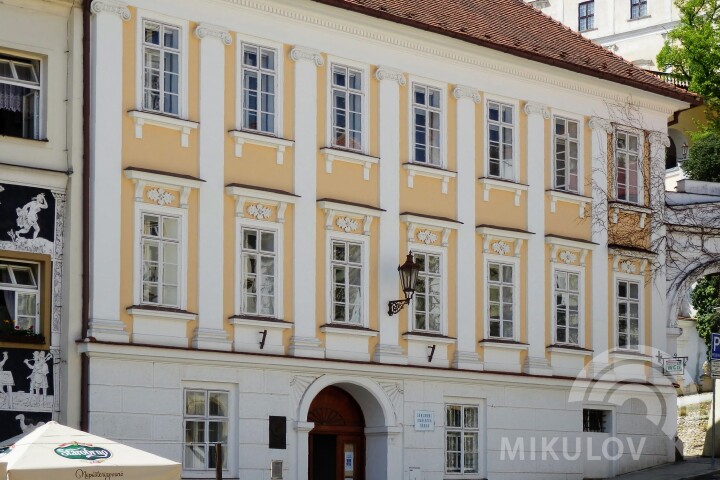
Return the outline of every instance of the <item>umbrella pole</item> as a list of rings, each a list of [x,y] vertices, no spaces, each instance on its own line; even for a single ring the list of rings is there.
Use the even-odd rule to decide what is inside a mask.
[[[222,480],[222,469],[223,457],[222,446],[219,442],[215,446],[215,452],[216,474],[216,480]]]

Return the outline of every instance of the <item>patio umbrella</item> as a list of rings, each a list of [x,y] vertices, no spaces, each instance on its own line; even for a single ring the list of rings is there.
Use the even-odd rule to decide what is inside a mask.
[[[106,439],[53,422],[48,422],[19,439],[4,452],[0,451],[0,480],[162,480],[179,480],[181,473],[180,464],[152,454]]]

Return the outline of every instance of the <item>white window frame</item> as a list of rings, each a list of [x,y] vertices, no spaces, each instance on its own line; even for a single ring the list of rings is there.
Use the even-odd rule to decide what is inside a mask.
[[[486,253],[484,256],[483,265],[483,318],[485,318],[484,327],[485,331],[484,338],[491,340],[505,340],[518,341],[521,322],[520,315],[520,284],[520,258],[512,256],[506,256]],[[501,263],[513,265],[513,293],[513,337],[498,337],[490,336],[489,297],[489,263]],[[514,239],[516,243],[520,239]]]
[[[552,188],[557,189],[555,182],[555,163],[556,159],[555,144],[555,118],[561,118],[567,121],[572,121],[578,123],[578,135],[577,139],[578,149],[578,187],[577,191],[567,190],[558,190],[560,191],[579,195],[583,195],[585,191],[585,159],[584,150],[585,146],[584,139],[584,128],[585,122],[582,116],[559,110],[553,108],[552,113],[551,136],[552,164],[551,168],[552,172]]]
[[[644,176],[645,153],[645,142],[644,133],[640,130],[632,128],[619,126],[613,130],[612,141],[612,150],[613,154],[612,163],[612,199],[622,202],[643,206],[645,205]],[[638,202],[629,201],[629,191],[628,194],[628,199],[622,199],[618,198],[618,185],[617,180],[618,162],[617,133],[623,133],[629,135],[637,136],[638,140]]]
[[[444,429],[443,436],[444,445],[443,452],[443,470],[445,474],[457,478],[475,478],[484,476],[484,433],[485,429],[484,412],[484,404],[479,404],[468,399],[445,399],[442,412]],[[461,431],[461,455],[460,459],[461,469],[464,469],[464,459],[465,455],[464,448],[464,435],[462,435],[466,430],[464,426],[459,429],[456,427],[448,427],[447,422],[447,408],[451,406],[462,407],[463,414],[465,408],[473,408],[477,409],[477,420],[478,424],[477,429],[467,430],[471,432],[477,432],[477,471],[473,472],[450,472],[447,468],[447,435],[449,431]],[[461,412],[462,415],[464,424],[464,416]]]
[[[236,130],[245,131],[262,135],[268,135],[275,136],[279,138],[283,138],[283,115],[284,59],[284,45],[278,42],[248,35],[238,33],[236,36],[236,103]],[[275,128],[274,132],[264,132],[260,130],[249,130],[244,127],[243,98],[243,44],[250,44],[262,48],[270,49],[274,50],[276,54],[275,87]]]
[[[585,330],[584,325],[586,313],[585,310],[585,273],[584,268],[578,266],[562,264],[552,267],[552,330],[553,344],[584,347],[585,343]],[[579,276],[578,283],[578,293],[579,297],[578,306],[578,343],[575,344],[568,341],[560,343],[557,339],[557,319],[556,315],[557,303],[555,284],[556,273],[558,271],[576,274]]]
[[[448,135],[449,137],[448,124],[448,87],[447,83],[442,82],[419,76],[410,75],[408,79],[408,105],[407,109],[408,119],[408,154],[409,164],[427,166],[431,168],[436,168],[447,169],[448,160],[447,155]],[[413,87],[415,84],[437,89],[441,91],[440,116],[441,127],[440,130],[440,165],[434,165],[428,162],[416,162],[414,152],[415,139],[414,132],[414,96]]]
[[[237,384],[218,382],[208,382],[190,380],[182,382],[181,395],[182,413],[181,411],[183,441],[181,442],[183,451],[181,458],[182,474],[182,478],[202,478],[215,479],[215,470],[191,470],[185,469],[184,462],[184,448],[185,422],[186,418],[185,411],[185,391],[190,390],[223,391],[228,393],[228,451],[231,452],[237,448],[239,440],[239,410],[237,388]],[[223,472],[229,472],[236,471],[238,467],[238,462],[236,456],[232,455],[227,455],[228,452],[224,452],[227,459],[227,469],[223,469]]]
[[[253,228],[268,231],[272,231],[275,235],[275,241],[276,245],[275,258],[276,265],[275,272],[275,315],[267,317],[270,318],[282,318],[284,314],[283,295],[284,271],[283,267],[284,259],[283,255],[284,229],[281,223],[268,222],[245,218],[238,218],[236,224],[236,244],[235,267],[235,289],[234,293],[235,301],[235,311],[238,315],[259,316],[264,315],[244,313],[244,308],[242,300],[242,271],[243,267],[242,256],[242,247],[243,243],[242,232],[242,228]]]
[[[489,179],[518,183],[520,176],[520,163],[522,159],[520,156],[519,116],[520,110],[520,104],[519,100],[507,97],[486,93],[483,105],[483,120],[482,124],[483,136],[483,176]],[[489,175],[489,120],[489,103],[498,103],[513,106],[514,112],[513,145],[514,156],[513,165],[513,179],[506,179]]]
[[[613,291],[612,295],[613,301],[613,313],[614,323],[613,332],[614,336],[613,340],[616,349],[623,351],[637,352],[641,352],[641,347],[645,345],[644,334],[645,310],[645,279],[643,275],[637,275],[615,272],[613,280]],[[618,304],[619,300],[618,293],[618,283],[622,281],[638,283],[638,348],[619,347],[619,319]]]
[[[155,306],[165,308],[177,308],[183,310],[187,310],[187,274],[188,252],[188,214],[187,209],[175,207],[154,205],[147,203],[136,202],[135,207],[134,232],[134,259],[133,282],[133,292],[134,304],[140,306]],[[175,307],[157,304],[150,304],[142,301],[142,264],[143,260],[142,251],[142,217],[144,213],[179,217],[180,224],[179,273],[178,288],[178,295],[179,305]]]
[[[38,78],[38,86],[27,82],[3,79],[2,83],[17,85],[26,88],[35,89],[39,91],[38,108],[37,133],[36,138],[16,137],[6,136],[2,138],[5,139],[38,140],[47,138],[47,119],[46,115],[47,89],[47,57],[37,54],[20,50],[13,50],[0,48],[0,54],[38,62],[39,66],[36,73]]]
[[[136,16],[136,88],[136,110],[152,114],[168,116],[172,118],[187,119],[188,113],[188,85],[189,75],[188,71],[189,47],[188,35],[189,29],[189,22],[178,18],[138,9]],[[144,21],[156,22],[179,28],[180,63],[179,92],[178,112],[177,116],[144,108]]]
[[[646,0],[638,0],[637,8],[638,12],[638,16],[633,16],[633,0],[630,0],[630,11],[629,20],[637,20],[649,17],[650,16],[649,5],[651,3]],[[643,3],[645,4],[645,13],[643,16],[641,13],[641,8],[640,8]]]
[[[327,87],[326,100],[327,98],[326,119],[326,142],[327,148],[336,149],[367,155],[369,152],[370,135],[369,134],[369,72],[370,68],[368,64],[363,63],[329,55],[327,59]],[[362,125],[361,140],[362,148],[358,150],[349,149],[345,147],[335,146],[333,142],[333,132],[332,71],[334,65],[350,68],[361,71],[363,84],[362,95]]]
[[[42,313],[41,309],[42,305],[42,263],[17,259],[9,257],[1,257],[0,264],[26,264],[34,277],[36,288],[34,289],[15,284],[2,284],[5,285],[15,285],[17,286],[0,287],[3,290],[8,290],[16,292],[16,297],[15,312],[12,313],[15,315],[14,323],[17,321],[17,293],[35,294],[36,300],[36,314],[32,332],[38,334],[42,334],[42,320],[41,322]],[[16,322],[13,327],[17,326]]]
[[[369,258],[370,252],[369,243],[369,239],[367,235],[350,234],[336,231],[331,231],[326,236],[326,260],[325,271],[326,313],[325,315],[327,324],[353,325],[367,328],[369,324],[369,298],[370,292],[369,288],[370,282],[369,271],[370,265]],[[333,240],[357,243],[361,245],[362,251],[362,274],[361,285],[363,296],[361,306],[362,310],[360,323],[340,322],[335,322],[333,316],[333,303],[334,281],[332,273],[332,244]]]
[[[448,333],[448,276],[447,253],[447,248],[430,245],[411,244],[410,248],[414,255],[418,253],[436,255],[440,257],[441,267],[440,271],[441,289],[441,307],[440,330],[436,332],[429,330],[419,330],[415,329],[414,321],[415,309],[415,299],[409,304],[408,325],[407,332],[416,333],[438,333],[446,336]]]

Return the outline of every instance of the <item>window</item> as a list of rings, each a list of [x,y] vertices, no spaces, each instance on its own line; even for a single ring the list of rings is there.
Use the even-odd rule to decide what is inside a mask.
[[[439,333],[441,328],[442,285],[441,268],[441,256],[437,254],[419,253],[413,253],[415,262],[420,266],[414,299],[414,330]]]
[[[275,301],[276,259],[276,232],[250,228],[242,228],[242,276],[241,285],[242,311],[246,314],[269,316],[276,316]]]
[[[363,133],[362,129],[363,117],[362,107],[363,101],[363,71],[339,65],[332,65],[332,146],[359,151],[363,149]]]
[[[514,318],[514,265],[504,264],[492,262],[488,264],[488,315],[490,323],[490,337],[510,339],[514,338],[514,330],[513,326]]]
[[[647,0],[631,0],[631,8],[630,19],[636,19],[648,16],[647,15]]]
[[[514,169],[514,110],[513,106],[494,102],[488,102],[488,152],[489,166],[488,175],[491,177],[496,177],[508,180],[514,180],[515,176]]]
[[[557,343],[579,345],[579,315],[580,293],[580,275],[577,273],[561,271],[555,271],[555,320],[556,328],[555,337]]]
[[[180,280],[180,238],[181,222],[179,217],[158,214],[142,213],[142,222],[141,248],[142,256],[142,303],[179,308],[180,304],[179,286]]]
[[[615,151],[616,167],[616,188],[617,200],[635,203],[639,203],[639,157],[640,143],[639,136],[625,132],[619,131],[616,134],[616,147]]]
[[[639,328],[640,290],[639,283],[630,281],[621,280],[617,282],[617,304],[618,326],[618,347],[624,349],[633,349],[635,350],[639,348]]]
[[[588,409],[583,409],[583,432],[604,433],[609,433],[609,416],[610,412],[606,410]]]
[[[446,464],[445,468],[447,473],[479,473],[479,455],[478,451],[479,437],[479,410],[478,406],[446,405]]]
[[[554,165],[554,189],[577,193],[579,188],[578,183],[578,122],[556,117],[554,123],[555,130],[554,135],[555,162]]]
[[[276,61],[276,50],[249,44],[243,44],[242,71],[242,109],[243,113],[242,128],[263,133],[276,134],[276,76],[277,72]]]
[[[185,390],[185,413],[184,417],[185,437],[183,459],[184,468],[190,470],[211,470],[216,469],[215,444],[220,443],[226,453],[223,457],[223,468],[227,469],[227,456],[229,395],[227,391]]]
[[[179,116],[180,109],[180,28],[146,20],[143,24],[143,62],[144,66],[143,77],[143,109],[164,114]]]
[[[40,61],[0,54],[0,135],[32,139],[40,139]]]
[[[441,90],[427,86],[413,84],[413,119],[414,147],[413,162],[424,163],[436,166],[442,166],[441,145]]]
[[[580,32],[595,29],[594,16],[594,0],[583,2],[578,4],[578,29]]]
[[[332,259],[331,263],[333,287],[332,321],[344,323],[362,324],[362,314],[363,292],[362,284],[363,270],[362,244],[339,240],[332,240]]]
[[[21,330],[31,330],[38,334],[40,328],[39,319],[39,268],[37,264],[2,261],[0,263],[0,321],[10,320],[15,328]]]

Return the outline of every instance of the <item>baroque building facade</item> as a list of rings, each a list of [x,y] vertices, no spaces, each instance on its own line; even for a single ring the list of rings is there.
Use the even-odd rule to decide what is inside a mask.
[[[296,1],[167,2],[94,0],[89,7],[90,132],[89,303],[80,348],[83,370],[83,427],[181,462],[187,479],[214,475],[213,444],[224,444],[226,475],[244,478],[462,479],[607,476],[674,460],[675,391],[652,367],[657,351],[672,351],[677,332],[667,325],[662,251],[656,249],[662,180],[667,116],[696,102],[696,98],[626,63],[518,2],[500,2],[492,15],[450,0],[443,15],[424,16],[422,2]],[[558,436],[593,451],[588,457],[540,461],[540,438]],[[410,251],[420,270],[414,298],[396,315],[387,302],[403,298],[397,271]],[[612,459],[594,457],[611,436],[624,444],[640,435],[648,441],[635,459],[626,448]],[[544,50],[513,37],[511,17],[545,38]],[[617,116],[608,105],[630,98],[644,120],[641,125]],[[511,461],[505,445],[521,445]]]
[[[69,1],[9,1],[0,5],[0,440],[6,440],[51,419],[73,424],[79,421],[80,365],[74,342],[80,337],[81,299],[82,165],[82,9]]]

